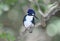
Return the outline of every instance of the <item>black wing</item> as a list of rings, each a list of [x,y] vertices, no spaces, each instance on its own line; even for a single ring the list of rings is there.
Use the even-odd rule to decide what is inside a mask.
[[[33,17],[32,23],[35,25],[35,19]]]

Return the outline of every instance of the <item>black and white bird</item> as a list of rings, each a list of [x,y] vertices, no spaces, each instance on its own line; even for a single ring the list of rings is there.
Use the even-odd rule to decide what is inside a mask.
[[[31,33],[32,33],[33,28],[35,24],[35,18],[39,19],[35,16],[35,11],[32,9],[28,9],[27,13],[24,17],[23,20],[23,24],[25,27],[26,28],[25,31],[28,30],[30,34]]]

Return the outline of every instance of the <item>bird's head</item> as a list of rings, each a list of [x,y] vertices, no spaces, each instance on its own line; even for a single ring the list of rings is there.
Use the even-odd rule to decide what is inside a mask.
[[[35,11],[32,9],[28,9],[27,13],[28,13],[29,16],[33,16],[38,19],[39,18],[35,16]]]
[[[28,9],[27,13],[28,13],[29,16],[34,16],[35,15],[35,11],[32,9]]]

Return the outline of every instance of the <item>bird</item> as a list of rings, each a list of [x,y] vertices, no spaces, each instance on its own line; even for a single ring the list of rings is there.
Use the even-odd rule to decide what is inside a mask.
[[[25,28],[25,32],[27,30],[30,32],[28,33],[32,33],[33,28],[35,24],[35,18],[39,19],[38,18],[37,16],[36,18],[35,11],[32,9],[28,9],[27,13],[24,17],[23,20],[23,24],[26,29]]]

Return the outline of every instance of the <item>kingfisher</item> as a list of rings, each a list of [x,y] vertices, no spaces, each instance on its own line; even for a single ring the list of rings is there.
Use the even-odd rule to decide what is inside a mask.
[[[26,28],[25,31],[28,30],[30,34],[31,33],[32,33],[33,28],[35,25],[35,18],[38,19],[38,17],[36,17],[35,12],[33,9],[28,9],[27,13],[24,17],[23,20],[23,24],[25,27]]]

